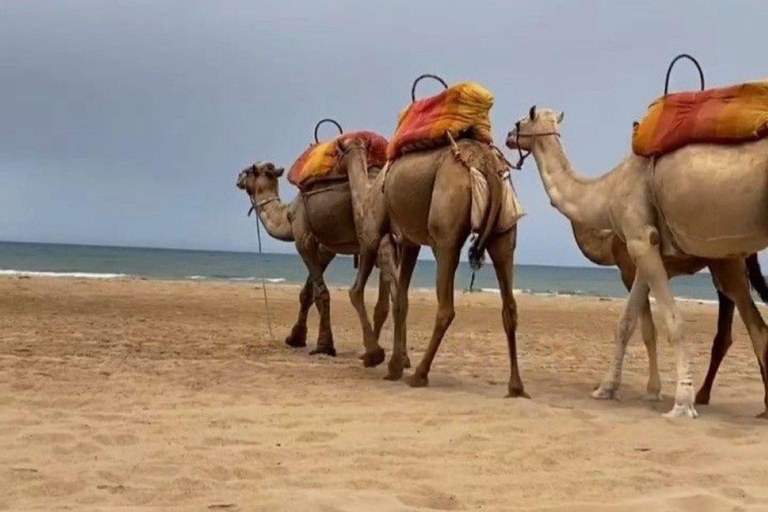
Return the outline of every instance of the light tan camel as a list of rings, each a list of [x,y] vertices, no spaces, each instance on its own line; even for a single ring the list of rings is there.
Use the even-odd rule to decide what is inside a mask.
[[[574,237],[581,252],[593,263],[604,266],[618,266],[623,284],[630,290],[636,274],[636,268],[629,254],[626,244],[612,232],[601,233],[571,222]],[[732,343],[732,327],[735,304],[726,296],[717,289],[718,307],[717,331],[713,340],[709,367],[704,381],[695,398],[695,404],[708,404],[710,400],[711,390],[720,365]],[[650,310],[650,304],[646,300],[640,317],[642,337],[647,350],[649,361],[649,378],[647,386],[647,398],[656,400],[661,398],[661,382],[658,369],[656,346],[657,337]],[[710,264],[705,258],[681,258],[672,261],[665,259],[664,263],[670,277],[681,275],[693,275]],[[756,253],[746,258],[750,282],[764,302],[768,302],[768,287],[762,274]]]
[[[379,241],[392,232],[398,243],[399,269],[393,312],[395,320],[395,345],[385,379],[396,380],[402,377],[404,363],[399,356],[406,341],[406,320],[408,309],[408,290],[421,245],[431,246],[437,265],[437,287],[438,310],[431,339],[423,358],[407,382],[414,387],[426,386],[431,365],[445,333],[454,318],[454,281],[462,247],[470,234],[471,226],[470,212],[471,204],[470,175],[467,165],[477,168],[488,181],[490,198],[482,229],[469,251],[475,259],[487,249],[494,264],[502,296],[502,318],[509,348],[510,364],[509,397],[527,396],[518,370],[516,344],[517,309],[513,293],[513,258],[516,241],[516,226],[500,234],[495,230],[501,204],[502,183],[500,176],[506,166],[489,146],[475,141],[462,140],[457,143],[464,163],[460,163],[448,147],[408,154],[398,159],[371,183],[366,178],[366,150],[362,141],[353,140],[338,145],[343,154],[341,165],[345,166],[350,180],[355,217],[361,249],[358,277],[349,294],[364,326],[364,336],[373,336],[363,300],[363,289],[371,270]]]
[[[617,329],[615,353],[609,372],[593,396],[610,399],[618,388],[626,346],[651,291],[655,297],[671,342],[676,349],[677,381],[674,407],[666,416],[695,418],[693,383],[680,313],[674,300],[663,258],[698,257],[710,259],[709,267],[719,289],[735,303],[750,335],[764,381],[767,377],[766,327],[751,297],[744,257],[768,246],[768,223],[766,193],[768,189],[768,139],[734,146],[695,144],[684,147],[653,162],[647,159],[631,155],[612,171],[598,179],[588,179],[577,174],[564,152],[558,134],[563,115],[552,110],[532,107],[528,115],[519,121],[507,140],[509,147],[532,152],[552,205],[572,221],[600,232],[613,232],[623,240],[638,271]],[[766,410],[761,416],[768,417],[768,398],[766,394]]]
[[[320,314],[320,322],[317,346],[310,354],[336,355],[330,321],[330,306],[329,293],[323,279],[323,273],[336,254],[357,254],[358,246],[354,225],[349,188],[343,182],[332,185],[318,185],[289,204],[281,203],[279,196],[278,178],[283,174],[283,170],[268,162],[255,164],[242,171],[237,180],[237,187],[247,192],[254,208],[270,236],[283,241],[295,241],[297,249],[309,271],[309,275],[300,295],[300,308],[299,317],[285,343],[293,347],[306,346],[306,328],[307,314],[313,299]],[[388,240],[384,240],[377,254],[381,268],[378,299],[374,314],[374,334],[368,341],[363,359],[365,366],[375,366],[384,360],[384,352],[378,343],[380,332],[389,314],[390,296],[394,297],[394,260]]]

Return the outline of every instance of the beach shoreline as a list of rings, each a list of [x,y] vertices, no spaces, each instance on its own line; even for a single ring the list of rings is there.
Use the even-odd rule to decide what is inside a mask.
[[[623,300],[519,294],[518,350],[522,376],[532,400],[504,399],[509,368],[497,294],[456,292],[457,315],[436,358],[427,390],[382,380],[386,367],[363,369],[358,357],[362,350],[357,319],[343,287],[331,289],[332,324],[338,357],[308,356],[317,336],[317,313],[310,312],[308,349],[288,349],[283,343],[298,313],[298,285],[268,285],[273,338],[268,333],[262,291],[257,283],[123,279],[0,278],[0,444],[6,448],[0,454],[0,509],[49,509],[55,506],[91,509],[135,507],[171,510],[347,511],[508,510],[731,510],[759,510],[768,504],[764,461],[768,453],[764,422],[753,417],[762,411],[763,388],[750,343],[740,320],[735,322],[733,347],[723,363],[710,406],[700,407],[697,421],[669,421],[660,416],[670,408],[674,382],[674,354],[660,332],[660,363],[665,399],[659,403],[643,401],[648,364],[642,342],[635,336],[628,350],[620,402],[589,399],[590,390],[600,380],[612,354],[612,338]],[[697,384],[704,377],[718,310],[709,304],[681,303]],[[415,365],[429,340],[435,313],[434,291],[411,291],[408,352]],[[390,352],[392,327],[386,324],[382,344]],[[376,294],[370,289],[365,296],[371,306]]]

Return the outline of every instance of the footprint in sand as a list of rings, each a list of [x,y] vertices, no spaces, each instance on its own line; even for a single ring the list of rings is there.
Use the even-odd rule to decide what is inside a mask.
[[[338,433],[327,431],[328,432],[320,431],[307,431],[298,436],[296,440],[299,442],[312,443],[326,442],[334,439],[338,437]]]
[[[108,435],[98,434],[91,437],[97,442],[103,445],[112,446],[128,446],[138,444],[139,440],[138,437],[132,434],[114,434]]]

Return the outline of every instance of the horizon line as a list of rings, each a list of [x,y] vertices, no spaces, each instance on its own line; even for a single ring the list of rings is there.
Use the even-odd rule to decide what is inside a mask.
[[[124,245],[80,243],[46,242],[30,241],[0,240],[0,244],[43,245],[78,247],[108,248],[113,249],[137,249],[167,251],[200,252],[229,253],[239,254],[260,255],[258,251],[231,250],[221,249],[186,248],[172,247],[162,247],[138,245]],[[582,268],[586,269],[601,268],[613,268],[616,266],[582,265],[558,265],[535,263],[516,262],[516,265],[533,266],[557,268]],[[263,252],[262,255],[293,255],[298,257],[300,255],[295,251],[288,252]],[[338,254],[335,257],[352,258],[352,255]],[[418,261],[436,261],[433,259],[421,259]],[[460,260],[466,264],[466,260]]]

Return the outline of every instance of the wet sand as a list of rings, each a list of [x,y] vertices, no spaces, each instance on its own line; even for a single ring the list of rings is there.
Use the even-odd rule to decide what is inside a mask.
[[[269,340],[262,291],[251,285],[192,282],[0,278],[0,510],[164,510],[362,512],[446,510],[657,511],[768,511],[768,422],[753,418],[762,411],[763,388],[749,339],[737,318],[734,343],[714,387],[712,405],[700,408],[698,421],[666,420],[660,415],[671,407],[675,357],[663,337],[659,344],[665,399],[661,404],[643,401],[647,371],[644,347],[637,335],[630,345],[620,402],[594,401],[588,395],[609,364],[614,330],[623,301],[520,295],[518,341],[522,375],[532,399],[504,399],[509,366],[496,295],[457,293],[457,316],[435,361],[429,389],[416,389],[382,380],[386,368],[364,369],[357,358],[362,348],[356,317],[343,290],[332,292],[332,320],[339,357],[309,357],[306,349],[289,349],[282,344],[297,314],[298,287],[269,287],[275,341]],[[717,312],[716,306],[687,303],[682,306],[698,384],[705,373]],[[428,340],[436,306],[432,292],[413,292],[408,335],[412,361],[417,362]],[[317,314],[311,316],[309,346],[315,342]],[[384,345],[391,346],[391,325],[386,326]]]

